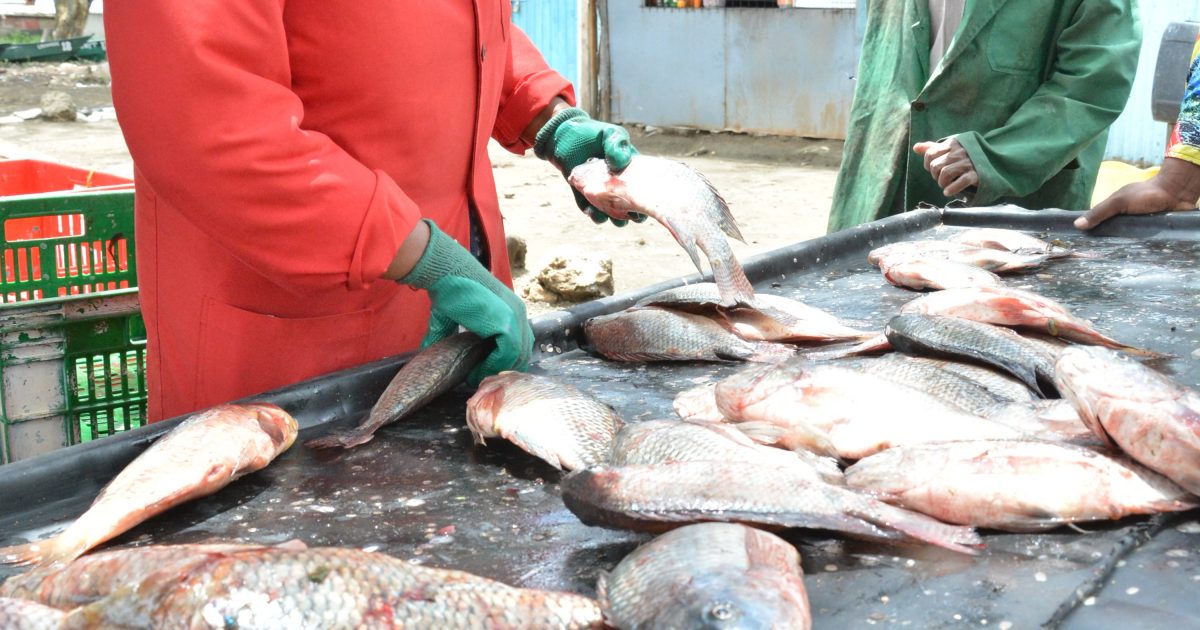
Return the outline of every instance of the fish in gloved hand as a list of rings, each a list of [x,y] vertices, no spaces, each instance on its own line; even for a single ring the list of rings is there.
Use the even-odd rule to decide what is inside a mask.
[[[477,444],[483,444],[486,438],[503,438],[560,470],[569,471],[608,461],[614,437],[624,424],[612,408],[574,387],[549,377],[516,372],[502,372],[485,379],[467,403],[466,417],[469,428]]]
[[[756,630],[806,630],[811,627],[811,614],[798,553],[793,546],[773,534],[737,524],[705,523],[683,527],[662,535],[626,556],[613,570],[600,575],[597,592],[606,621],[617,628],[634,628]]]
[[[159,439],[133,461],[106,486],[88,509],[63,532],[49,539],[0,549],[0,563],[17,565],[48,564],[73,560],[90,549],[175,506],[213,493],[240,477],[265,467],[294,443],[298,430],[297,420],[276,405],[263,403],[220,405],[188,418]]]
[[[370,442],[379,428],[398,421],[420,409],[439,396],[463,382],[467,376],[491,351],[494,345],[491,341],[482,340],[471,332],[462,332],[438,341],[414,356],[398,371],[362,423],[353,429],[333,432],[328,435],[306,441],[305,446],[312,448],[349,448]]]
[[[753,305],[754,291],[726,238],[730,237],[745,242],[725,201],[710,183],[698,172],[685,164],[663,158],[635,155],[624,170],[617,174],[611,172],[605,160],[593,158],[574,168],[569,175],[570,184],[581,192],[591,205],[613,218],[627,221],[633,213],[650,216],[666,227],[690,257],[699,272],[703,272],[700,261],[701,251],[707,257],[720,292],[722,306]]]

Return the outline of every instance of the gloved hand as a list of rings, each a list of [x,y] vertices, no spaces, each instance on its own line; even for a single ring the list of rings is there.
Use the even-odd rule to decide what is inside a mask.
[[[594,120],[583,110],[576,108],[568,108],[560,111],[550,118],[537,134],[534,145],[535,156],[548,161],[560,169],[565,179],[574,168],[591,158],[604,158],[612,172],[617,173],[623,171],[638,152],[631,143],[628,131],[618,125]],[[626,225],[628,221],[613,219],[589,204],[584,196],[571,186],[578,207],[598,223],[610,220],[618,227]],[[646,215],[631,215],[634,221],[641,222],[646,219]]]
[[[533,346],[533,334],[522,300],[484,268],[471,254],[453,239],[440,231],[432,221],[425,219],[430,231],[429,241],[423,254],[409,273],[397,282],[427,290],[432,303],[428,330],[421,343],[422,349],[456,332],[459,325],[481,337],[494,339],[497,348],[468,375],[468,381],[474,386],[487,376],[506,370],[527,370]]]

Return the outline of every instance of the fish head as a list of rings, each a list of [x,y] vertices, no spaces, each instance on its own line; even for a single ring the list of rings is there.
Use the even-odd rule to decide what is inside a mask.
[[[761,405],[772,404],[772,399],[779,397],[776,402],[786,405],[794,396],[778,396],[784,392],[802,392],[810,385],[811,375],[802,361],[789,360],[779,364],[768,364],[743,370],[718,382],[715,389],[717,408],[727,418],[741,420],[757,419],[747,415],[748,411]]]
[[[649,627],[702,629],[707,630],[746,630],[764,628],[807,628],[811,625],[808,602],[799,577],[773,571],[743,570],[730,569],[706,572],[692,576],[686,585],[667,595]]]
[[[289,449],[295,441],[299,430],[298,423],[293,416],[276,405],[268,403],[251,403],[246,406],[256,414],[256,420],[260,428],[270,439],[274,447],[274,453],[277,455]]]
[[[625,181],[617,174],[611,172],[605,160],[598,158],[592,158],[572,170],[568,177],[569,183],[583,195],[591,205],[613,218],[625,220],[629,220],[629,213],[637,211]]]
[[[1104,419],[1118,410],[1132,407],[1174,403],[1186,395],[1187,391],[1172,382],[1164,376],[1114,350],[1096,346],[1069,346],[1060,352],[1055,364],[1055,383],[1064,398],[1070,401],[1087,427],[1095,434],[1109,444],[1113,444],[1104,426]]]
[[[476,391],[467,401],[466,410],[466,421],[476,443],[482,444],[484,438],[500,436],[496,425],[505,399],[505,393],[507,389],[528,375],[514,371],[504,371],[486,378],[481,382]]]

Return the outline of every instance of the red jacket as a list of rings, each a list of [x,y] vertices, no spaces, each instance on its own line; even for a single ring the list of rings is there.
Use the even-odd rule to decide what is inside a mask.
[[[425,294],[380,278],[418,219],[428,217],[465,246],[470,205],[476,208],[489,246],[492,271],[511,284],[501,220],[487,149],[489,136],[518,154],[528,148],[518,136],[556,95],[574,101],[570,83],[550,69],[524,34],[510,24],[510,0],[120,0],[105,9],[115,106],[135,165],[137,186],[136,237],[141,304],[148,331],[149,420],[154,421],[413,349],[425,331],[429,305]]]

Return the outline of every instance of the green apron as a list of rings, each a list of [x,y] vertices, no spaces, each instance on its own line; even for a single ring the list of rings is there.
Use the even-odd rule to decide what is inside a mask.
[[[1131,89],[1142,38],[1135,0],[968,0],[962,26],[937,68],[929,68],[930,26],[928,0],[869,0],[866,28],[848,134],[829,221],[830,232],[882,218],[926,203],[941,206],[950,203],[912,148],[917,142],[956,137],[971,157],[981,181],[970,201],[976,205],[1012,203],[1029,208],[1087,208],[1107,139],[1107,129],[1123,109]]]

